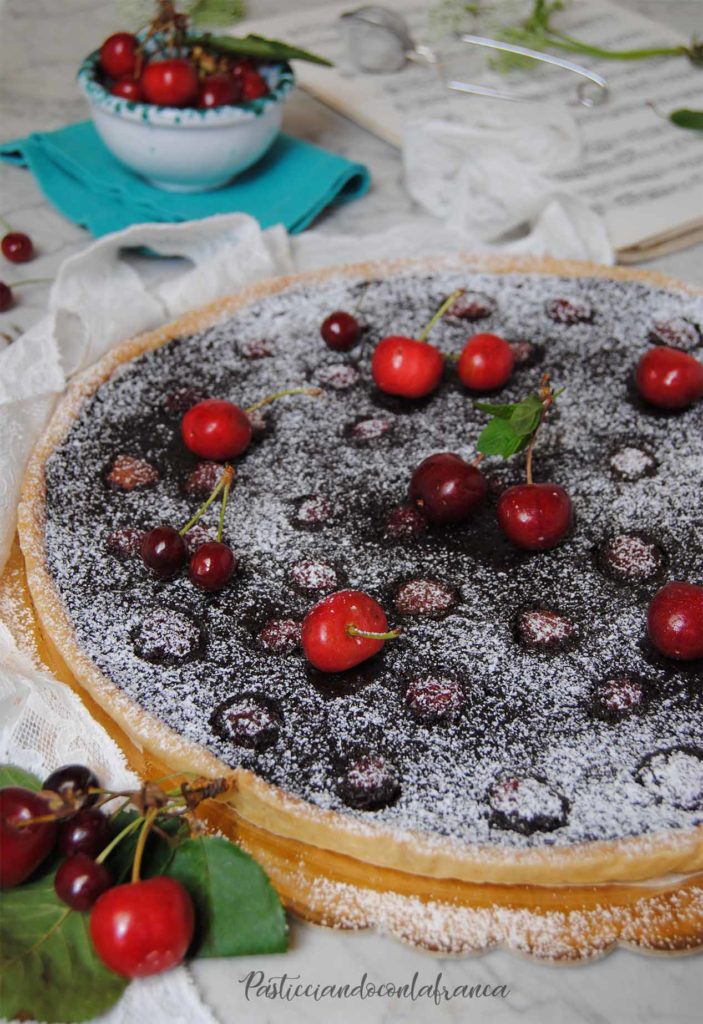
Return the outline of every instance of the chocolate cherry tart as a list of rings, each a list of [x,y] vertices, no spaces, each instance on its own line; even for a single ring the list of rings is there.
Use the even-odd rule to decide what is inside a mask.
[[[250,843],[267,834],[280,851],[316,851],[321,878],[337,857],[382,870],[422,880],[553,886],[633,881],[702,869],[703,725],[699,662],[662,654],[647,636],[648,609],[655,592],[673,580],[700,586],[701,546],[691,473],[703,456],[703,407],[696,403],[670,417],[649,408],[630,390],[633,367],[650,347],[653,326],[668,318],[703,323],[703,297],[628,273],[516,262],[497,274],[489,260],[448,264],[369,265],[269,282],[118,349],[72,387],[33,456],[24,486],[19,526],[33,600],[44,629],[77,678],[115,719],[169,767],[215,775],[234,768],[238,782],[231,801]],[[479,471],[488,491],[463,522],[420,529],[426,515],[407,494],[412,473],[431,454],[455,453],[468,465],[487,417],[451,372],[419,403],[379,391],[363,349],[354,355],[357,376],[311,401],[291,395],[267,407],[265,428],[239,454],[224,535],[235,543],[240,567],[227,586],[213,594],[192,585],[185,573],[157,579],[128,548],[107,541],[118,529],[144,531],[162,522],[180,530],[197,505],[187,483],[211,456],[196,454],[183,441],[179,402],[226,401],[240,409],[290,382],[317,385],[345,360],[318,339],[317,327],[331,311],[352,308],[359,289],[368,279],[363,322],[370,339],[383,337],[392,321],[416,339],[444,298],[462,289],[494,300],[481,325],[507,340],[530,340],[565,393],[549,409],[536,437],[533,485],[552,481],[573,498],[577,521],[555,546],[528,553],[503,533],[495,512],[502,493],[523,484],[526,447],[506,460],[486,453]],[[373,634],[402,630],[397,640],[347,636],[354,619],[341,614],[342,640],[385,645],[352,666],[310,663],[297,639],[297,625],[339,591],[361,592],[384,611]],[[655,545],[660,554],[650,575],[614,574],[598,556],[614,537],[644,537],[631,555]],[[500,394],[500,405],[518,405],[533,394],[533,416],[543,414],[539,368],[517,364]],[[467,321],[447,316],[436,337],[444,352],[461,351]],[[592,319],[553,319],[546,310],[559,299],[592,308]],[[215,539],[219,512],[214,502],[196,524]]]

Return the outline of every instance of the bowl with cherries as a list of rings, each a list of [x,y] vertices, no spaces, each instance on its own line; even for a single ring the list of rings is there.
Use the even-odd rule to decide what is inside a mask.
[[[224,186],[259,160],[275,141],[280,129],[284,102],[294,85],[294,75],[287,58],[305,59],[326,64],[326,60],[287,44],[257,36],[243,37],[200,35],[190,29],[187,16],[176,12],[171,3],[159,3],[157,17],[139,33],[115,32],[84,60],[78,72],[78,82],[90,106],[95,127],[105,145],[119,161],[157,187],[178,192],[208,191]]]

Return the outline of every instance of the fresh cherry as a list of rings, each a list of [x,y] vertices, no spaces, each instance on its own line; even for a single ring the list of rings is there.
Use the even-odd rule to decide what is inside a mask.
[[[65,860],[58,868],[54,881],[55,892],[61,900],[74,910],[81,912],[88,911],[103,892],[110,887],[112,880],[111,872],[102,864],[98,863],[85,853],[76,853]]]
[[[8,888],[19,884],[28,878],[53,849],[56,837],[57,827],[55,821],[38,821],[32,824],[22,824],[30,820],[43,817],[49,814],[48,803],[36,793],[21,787],[7,787],[0,790],[0,888]]]
[[[235,104],[240,96],[236,84],[230,74],[218,73],[207,76],[200,84],[198,95],[198,106],[202,108],[210,108]]]
[[[497,505],[497,516],[500,527],[509,539],[519,547],[528,550],[545,550],[553,547],[561,541],[570,529],[573,515],[572,502],[566,491],[561,486],[551,483],[526,483],[513,486],[501,493]]]
[[[269,93],[269,89],[268,84],[261,74],[254,70],[249,70],[240,78],[242,97],[245,101],[250,101],[261,98]]]
[[[703,395],[703,365],[688,353],[664,346],[660,346],[651,349],[642,356],[636,368],[635,377],[637,387],[641,395],[651,404],[664,409],[682,409],[691,405]]]
[[[320,332],[327,347],[335,351],[346,352],[352,349],[359,341],[361,330],[358,320],[352,315],[343,311],[334,311],[321,323]]]
[[[140,80],[130,75],[127,75],[116,80],[109,91],[114,95],[135,103],[142,101],[142,88]]]
[[[250,420],[246,412],[231,402],[215,399],[206,399],[190,408],[183,417],[181,426],[183,440],[187,447],[201,457],[218,461],[230,459],[242,454],[250,444],[252,436],[252,428]]]
[[[486,479],[476,466],[471,465],[455,453],[444,452],[432,455],[421,462],[413,472],[410,483],[410,496],[426,518],[436,524],[458,523],[469,517],[486,496],[489,487]]]
[[[140,550],[143,562],[157,577],[166,579],[178,572],[185,562],[187,553],[186,544],[182,536],[172,527],[163,524],[145,533],[142,539]]]
[[[112,35],[104,41],[100,49],[100,64],[103,71],[108,77],[117,79],[129,75],[133,75],[136,68],[137,60],[138,39],[133,35],[126,32],[120,32]]]
[[[341,672],[351,668],[380,652],[385,641],[398,635],[398,631],[389,631],[386,617],[380,605],[373,599],[360,591],[342,590],[330,595],[319,602],[308,612],[302,623],[301,638],[303,650],[307,659],[315,668],[325,672]]]
[[[14,263],[22,263],[30,261],[34,255],[34,249],[33,244],[29,236],[22,232],[10,231],[2,237],[0,244],[2,252],[6,259]]]
[[[221,590],[230,580],[237,569],[237,561],[230,547],[221,541],[214,540],[204,544],[197,549],[190,559],[188,573],[190,580],[201,589],[212,591]]]
[[[123,976],[131,978],[153,975],[181,963],[192,940],[194,929],[194,910],[190,896],[180,882],[167,876],[158,876],[147,880],[119,885],[104,892],[95,903],[90,918],[90,934],[97,953],[108,968]]]
[[[83,808],[61,826],[59,837],[59,849],[64,856],[69,856],[80,853],[85,854],[89,857],[94,858],[108,845],[112,837],[112,830],[108,819],[101,811],[91,808]]]
[[[499,336],[491,333],[478,333],[468,340],[460,356],[457,366],[457,372],[462,383],[468,388],[478,391],[488,391],[503,387],[511,376],[515,362],[514,353],[509,343]]]
[[[178,57],[150,62],[144,69],[141,80],[144,97],[148,102],[163,106],[176,107],[183,107],[195,105],[198,95],[199,82],[195,66],[187,59]]]
[[[381,340],[374,351],[371,364],[372,375],[377,386],[385,393],[415,399],[423,397],[436,389],[441,379],[444,363],[442,355],[438,349],[426,342],[403,336],[388,336]]]
[[[647,630],[652,643],[665,657],[685,661],[703,658],[703,587],[683,581],[675,581],[667,584],[656,593],[649,606],[647,617]]]
[[[61,767],[50,774],[42,785],[42,789],[58,793],[65,801],[77,807],[88,807],[94,804],[99,797],[100,793],[90,793],[90,789],[98,789],[100,785],[98,778],[92,770],[82,765],[76,764],[70,764]]]
[[[13,306],[14,302],[14,297],[11,288],[4,282],[0,281],[0,313],[5,312]]]

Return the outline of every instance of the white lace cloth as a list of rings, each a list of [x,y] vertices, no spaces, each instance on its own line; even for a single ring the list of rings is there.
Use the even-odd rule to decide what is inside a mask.
[[[246,215],[228,214],[193,223],[136,226],[100,240],[64,264],[51,291],[49,314],[37,325],[0,354],[0,572],[7,557],[16,526],[16,509],[22,476],[29,454],[70,376],[93,363],[117,342],[265,277],[336,263],[343,252],[346,263],[412,253],[427,255],[462,248],[462,239],[422,220],[375,236],[351,237],[313,233],[290,240],[281,227],[263,231]],[[105,784],[118,789],[134,781],[116,744],[90,716],[72,691],[35,666],[0,620],[0,762],[13,762],[42,777],[61,764],[79,761],[93,768]],[[102,1019],[102,1024],[180,1024],[213,1024],[214,1018],[201,1001],[187,968],[131,984],[121,1002]],[[148,284],[121,256],[122,249],[144,246],[164,256],[183,256],[193,265],[162,283]],[[563,255],[563,222],[559,218],[549,255]],[[534,248],[544,253],[545,210],[543,233]]]

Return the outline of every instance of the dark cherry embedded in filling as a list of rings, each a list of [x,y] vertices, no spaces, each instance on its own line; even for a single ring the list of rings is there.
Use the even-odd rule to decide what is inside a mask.
[[[659,802],[666,803],[684,810],[695,810],[703,807],[703,751],[695,748],[679,747],[655,752],[645,758],[636,774],[637,781]]]
[[[400,505],[391,512],[385,524],[385,536],[394,539],[405,539],[418,536],[427,530],[427,521],[419,509],[412,505]]]
[[[107,536],[106,541],[106,545],[111,554],[118,558],[123,559],[131,558],[139,554],[144,531],[138,529],[133,527],[120,527],[110,532]]]
[[[358,381],[360,377],[360,373],[355,367],[348,364],[333,364],[335,365],[321,367],[317,374],[317,380],[322,385],[340,391],[346,390],[354,386]]]
[[[295,519],[296,524],[309,527],[313,527],[321,525],[332,517],[334,509],[331,499],[323,495],[313,494],[302,497],[296,502]]]
[[[288,654],[299,648],[301,635],[301,623],[293,619],[271,619],[265,623],[258,635],[259,644],[266,650],[275,654]]]
[[[655,344],[668,346],[680,349],[687,352],[695,348],[700,344],[702,339],[699,327],[691,321],[683,317],[677,317],[669,320],[662,320],[654,323],[649,335],[649,340]]]
[[[633,580],[647,579],[655,575],[663,564],[663,554],[655,544],[638,534],[620,534],[609,539],[603,546],[600,553],[600,559],[603,566],[610,574],[620,579]]]
[[[624,445],[612,453],[610,460],[610,467],[614,474],[623,481],[634,482],[640,479],[653,476],[656,472],[657,466],[657,461],[653,455],[643,447],[633,444]]]
[[[290,572],[294,584],[301,590],[309,592],[322,592],[334,590],[338,583],[338,577],[336,569],[327,562],[309,560],[302,560],[292,566]]]
[[[398,614],[406,616],[442,616],[455,607],[458,601],[458,592],[455,588],[435,578],[414,578],[403,583],[397,588],[394,599],[394,605]]]
[[[134,639],[135,652],[142,658],[152,663],[176,664],[197,653],[201,644],[201,633],[199,627],[189,616],[169,608],[157,608],[146,616],[137,630]]]
[[[257,409],[247,414],[252,428],[252,435],[254,440],[260,440],[269,431],[270,425],[270,421],[263,409]]]
[[[211,494],[218,482],[223,472],[223,464],[211,461],[202,461],[197,463],[184,480],[183,489],[187,496],[206,498]]]
[[[105,476],[105,480],[110,486],[120,490],[129,491],[155,484],[159,479],[159,473],[155,466],[143,459],[126,454],[119,454],[113,461]]]
[[[444,316],[471,321],[475,321],[489,317],[497,310],[497,304],[494,298],[484,293],[476,291],[468,291],[457,297]]]
[[[267,340],[259,338],[245,341],[239,344],[239,350],[241,355],[245,358],[252,360],[258,360],[271,357],[275,354],[273,344]]]
[[[282,716],[272,703],[257,695],[243,695],[231,699],[219,705],[212,717],[213,728],[223,739],[246,748],[261,751],[275,744],[278,739],[282,723]]]
[[[546,314],[556,323],[565,324],[572,324],[589,322],[593,319],[594,311],[590,303],[580,300],[560,298],[548,301],[545,305]]]
[[[548,832],[553,831],[563,826],[567,819],[568,804],[565,798],[544,781],[531,777],[512,777],[501,780],[490,790],[489,801],[491,809],[491,825],[503,829],[515,831],[523,835],[530,835],[538,831]]]
[[[392,424],[391,420],[383,417],[368,417],[357,421],[349,426],[346,431],[350,439],[358,444],[364,444],[372,442],[381,438],[390,431]]]
[[[552,649],[563,646],[577,637],[578,631],[575,623],[565,616],[553,610],[542,608],[529,608],[519,612],[516,621],[516,630],[519,640],[528,647]]]
[[[462,686],[455,678],[440,676],[420,676],[411,680],[405,692],[405,704],[415,719],[423,724],[445,723],[455,718],[465,705],[466,697]]]
[[[618,720],[627,716],[643,706],[645,695],[644,685],[640,679],[628,673],[624,673],[607,678],[599,683],[596,688],[593,697],[594,709],[598,716],[611,720]]]
[[[183,387],[167,395],[163,400],[162,407],[169,415],[181,415],[200,402],[206,397],[202,392],[191,387]]]
[[[353,761],[345,770],[338,782],[338,793],[343,802],[352,808],[364,810],[375,810],[390,804],[397,798],[400,792],[400,780],[396,767],[386,759],[378,755],[365,754]]]
[[[541,349],[536,345],[531,342],[524,340],[518,341],[508,342],[512,351],[515,366],[528,367],[533,365],[538,362],[541,356]]]

